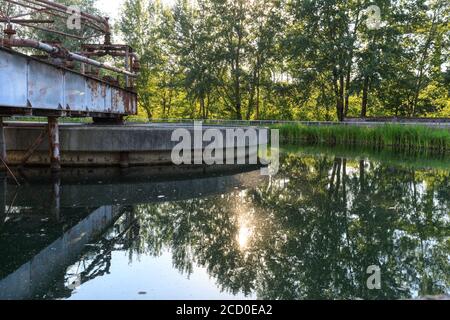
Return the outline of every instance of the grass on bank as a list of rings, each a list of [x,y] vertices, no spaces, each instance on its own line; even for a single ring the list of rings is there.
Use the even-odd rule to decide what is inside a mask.
[[[450,153],[450,130],[434,128],[424,126],[400,125],[388,125],[371,127],[350,125],[317,126],[295,125],[275,125],[273,128],[280,130],[280,136],[283,143],[297,143],[301,142],[310,144],[323,145],[362,146],[380,149],[385,148],[390,148],[396,150],[419,151],[431,151],[437,153]]]

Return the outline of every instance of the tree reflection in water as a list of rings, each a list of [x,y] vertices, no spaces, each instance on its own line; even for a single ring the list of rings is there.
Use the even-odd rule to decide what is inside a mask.
[[[450,174],[447,170],[421,170],[365,160],[358,161],[326,156],[304,156],[289,154],[282,159],[280,173],[256,189],[243,191],[237,190],[228,194],[168,203],[137,206],[134,210],[139,226],[139,234],[131,246],[134,252],[158,256],[169,248],[173,254],[173,264],[181,273],[192,274],[195,265],[204,267],[222,290],[232,293],[254,293],[262,299],[287,299],[406,298],[426,295],[449,294],[449,260],[450,244],[449,240]],[[382,290],[368,290],[366,282],[368,277],[367,268],[374,264],[381,268]]]

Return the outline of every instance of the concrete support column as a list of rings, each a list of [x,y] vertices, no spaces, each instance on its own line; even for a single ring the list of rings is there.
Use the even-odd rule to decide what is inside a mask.
[[[7,183],[7,177],[6,172],[0,172],[0,227],[5,223],[7,210],[6,212],[6,203]]]
[[[6,162],[6,148],[5,131],[5,127],[3,123],[3,117],[0,117],[0,155],[5,162]]]
[[[56,172],[61,170],[60,144],[60,137],[59,132],[58,117],[48,117],[48,126],[49,142],[51,169],[52,171]]]
[[[0,156],[6,164],[7,162],[7,153],[5,136],[4,125],[3,121],[3,117],[0,117]],[[0,166],[3,169],[1,170],[5,170],[6,168],[5,169],[2,163]]]

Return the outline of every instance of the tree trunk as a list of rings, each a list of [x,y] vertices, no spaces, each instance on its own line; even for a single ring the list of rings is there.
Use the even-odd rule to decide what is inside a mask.
[[[361,111],[361,118],[366,118],[367,114],[368,97],[369,91],[369,80],[370,80],[368,76],[366,76],[364,80],[363,89],[363,93]]]
[[[345,94],[344,87],[344,74],[341,73],[340,76],[340,81],[339,79],[340,85],[339,97],[340,101],[340,115],[339,119],[340,121],[344,121],[345,116],[344,115],[344,99],[345,101],[344,94]]]
[[[260,120],[260,109],[259,111],[260,107],[260,88],[258,83],[257,87],[256,102],[256,109],[255,118],[256,120]]]
[[[347,116],[349,109],[350,88],[351,74],[351,63],[350,63],[348,68],[346,77],[345,86],[345,96],[344,113],[344,117],[348,117]]]
[[[199,99],[200,106],[201,116],[203,120],[206,119],[205,101],[205,99],[202,95]]]
[[[240,53],[242,41],[242,37],[241,32],[239,32],[238,37],[238,44],[236,49],[235,68],[235,98],[236,106],[235,104],[236,119],[238,120],[242,120],[241,104],[241,78],[240,57]]]
[[[166,101],[165,97],[163,97],[162,102],[163,113],[162,114],[163,118],[166,118]]]
[[[256,71],[254,71],[253,78],[253,84],[252,82],[251,87],[248,105],[246,115],[246,120],[250,120],[252,112],[253,112],[255,96],[256,88]]]
[[[338,70],[335,68],[333,71],[333,85],[335,93],[336,103],[336,113],[339,121],[343,121],[344,119],[343,108],[344,96],[343,98],[344,90],[343,86],[344,84],[344,78],[342,74],[338,75]]]

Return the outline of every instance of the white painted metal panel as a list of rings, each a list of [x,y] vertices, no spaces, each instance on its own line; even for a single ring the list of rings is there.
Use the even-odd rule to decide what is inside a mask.
[[[44,109],[49,109],[56,110],[64,106],[64,75],[62,70],[49,65],[38,62],[39,61],[30,60],[28,66],[29,69],[28,74],[28,99],[33,108]]]
[[[27,62],[24,58],[16,56],[4,51],[0,51],[0,89],[1,105],[7,107],[27,107]]]
[[[81,77],[79,75],[71,73],[66,73],[65,76],[65,109],[74,110],[85,110],[87,105],[86,100],[86,83],[85,79],[80,79]]]

